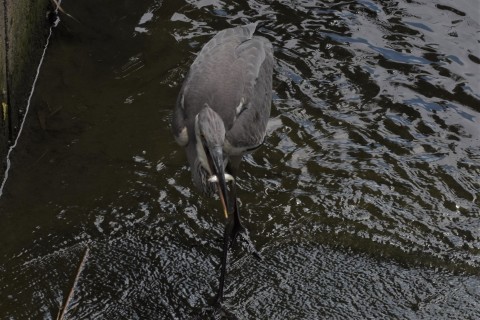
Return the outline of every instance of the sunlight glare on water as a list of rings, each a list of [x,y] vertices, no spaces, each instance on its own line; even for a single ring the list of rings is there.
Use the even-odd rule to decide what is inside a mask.
[[[370,318],[427,319],[480,319],[480,73],[478,5],[475,1],[282,1],[79,1],[63,1],[61,6],[81,23],[61,15],[61,23],[55,28],[21,138],[12,158],[12,170],[0,202],[0,319],[54,319],[68,294],[86,246],[90,253],[79,278],[67,315],[73,319],[223,319],[355,319]],[[228,268],[223,309],[208,307],[217,288],[224,221],[218,200],[203,198],[193,186],[183,150],[175,144],[168,125],[180,86],[197,52],[218,30],[255,21],[261,22],[257,33],[271,40],[275,50],[274,97],[266,142],[258,151],[245,157],[238,183],[241,213],[250,237],[264,258],[258,262],[240,245],[233,250]]]

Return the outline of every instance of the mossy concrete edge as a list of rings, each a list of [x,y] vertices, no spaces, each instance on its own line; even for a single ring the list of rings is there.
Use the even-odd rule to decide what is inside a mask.
[[[47,17],[51,4],[49,0],[32,1],[28,0],[1,0],[0,7],[0,133],[0,179],[4,176],[6,165],[6,157],[9,147],[17,136],[20,124],[24,116],[28,98],[48,33],[49,22]]]

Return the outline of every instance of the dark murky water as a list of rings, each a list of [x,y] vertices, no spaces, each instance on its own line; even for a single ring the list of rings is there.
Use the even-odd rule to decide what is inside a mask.
[[[224,220],[217,201],[201,198],[193,188],[183,151],[173,143],[168,120],[182,80],[197,51],[217,30],[255,20],[264,22],[258,33],[272,40],[275,50],[274,100],[268,138],[263,148],[246,159],[239,184],[243,215],[251,237],[265,259],[260,263],[240,247],[233,252],[227,275],[225,311],[241,319],[397,318],[406,319],[480,319],[480,37],[478,1],[275,1],[87,1],[64,1],[63,7],[82,23],[63,17],[48,49],[25,130],[14,153],[12,170],[0,203],[0,318],[5,319],[53,319],[69,291],[86,245],[91,249],[68,312],[70,319],[155,319],[222,318],[222,313],[208,308],[208,302],[216,290]]]

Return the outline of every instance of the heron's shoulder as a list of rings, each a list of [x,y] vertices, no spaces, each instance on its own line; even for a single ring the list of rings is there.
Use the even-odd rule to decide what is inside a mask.
[[[211,39],[204,46],[200,52],[198,56],[206,55],[214,49],[220,46],[227,44],[239,44],[253,38],[257,23],[253,23],[251,24],[225,29],[219,32]]]
[[[219,43],[226,42],[232,39],[241,42],[252,38],[257,26],[257,22],[241,26],[225,29],[217,33],[210,41],[214,40],[215,43]]]
[[[252,38],[242,42],[236,46],[235,51],[235,56],[241,59],[245,59],[251,62],[257,61],[257,63],[261,63],[266,59],[264,58],[271,59],[273,56],[273,50],[271,42],[267,39],[263,37],[259,36],[254,36]]]

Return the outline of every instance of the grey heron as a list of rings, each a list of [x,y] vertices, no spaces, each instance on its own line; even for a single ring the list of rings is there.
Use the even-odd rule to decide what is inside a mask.
[[[271,43],[266,38],[254,35],[257,23],[222,30],[216,34],[202,49],[192,64],[179,93],[172,119],[172,130],[178,145],[185,147],[194,185],[206,195],[219,194],[224,214],[228,220],[225,228],[219,289],[216,301],[222,302],[228,248],[234,243],[238,233],[244,229],[241,223],[235,188],[240,163],[244,154],[252,152],[262,144],[266,134],[267,124],[270,114],[272,94],[273,52]],[[231,187],[226,185],[231,180]]]

